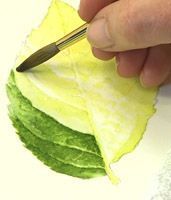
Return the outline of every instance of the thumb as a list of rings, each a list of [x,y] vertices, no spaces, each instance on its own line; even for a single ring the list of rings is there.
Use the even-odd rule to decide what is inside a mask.
[[[122,0],[113,3],[107,6],[100,11],[95,17],[89,25],[87,33],[87,37],[92,46],[106,51],[125,51],[127,50],[144,48],[161,44],[171,43],[171,5],[170,0],[163,1],[159,0],[154,1],[152,0]]]

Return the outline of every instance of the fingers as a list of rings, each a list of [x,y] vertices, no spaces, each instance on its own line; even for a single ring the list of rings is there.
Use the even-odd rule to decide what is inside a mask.
[[[144,63],[145,62],[148,52],[148,50],[146,49],[142,49],[140,50],[135,50],[124,52],[118,53],[116,57],[116,59],[118,62],[118,64],[117,69],[119,74],[124,77],[131,77],[138,76],[140,74],[142,67],[143,69]]]
[[[80,6],[79,11],[78,11],[80,16],[83,20],[88,21],[88,22],[92,20],[97,13],[98,12],[103,8],[108,5],[115,1],[116,0],[82,0],[80,2]]]
[[[149,54],[145,64],[144,65],[144,66],[141,73],[140,78],[142,85],[149,87],[157,86],[162,84],[171,74],[171,45],[162,45],[151,48],[149,51]]]
[[[171,5],[170,0],[161,1],[161,0],[150,1],[136,0],[121,0],[113,3],[105,7],[99,11],[90,25],[88,29],[87,35],[88,39],[92,46],[101,49],[105,51],[113,51],[117,52],[122,51],[145,48],[152,46],[156,46],[160,44],[167,44],[171,42]]]
[[[109,52],[105,52],[95,48],[92,48],[93,53],[96,57],[101,59],[104,60],[108,60],[114,57],[115,56],[118,64],[117,65],[117,69],[119,74],[123,77],[128,77],[126,78],[138,76],[140,75],[140,80],[143,86],[147,87],[151,87],[158,86],[162,84],[167,84],[171,83],[171,45],[161,45],[159,46],[153,47],[149,49],[145,49],[135,50],[117,53]]]
[[[116,57],[117,65],[117,69],[119,74],[123,77],[128,77],[126,78],[137,76],[140,74],[142,68],[143,68],[148,52],[148,50],[147,49],[135,50],[124,52],[118,53],[110,52],[106,52],[99,49],[93,48],[92,49],[93,55],[97,58],[101,59],[102,60],[109,60],[115,57]]]
[[[106,52],[99,49],[93,48],[92,49],[93,55],[97,58],[103,60],[108,60],[112,59],[115,55],[115,53],[113,52]]]

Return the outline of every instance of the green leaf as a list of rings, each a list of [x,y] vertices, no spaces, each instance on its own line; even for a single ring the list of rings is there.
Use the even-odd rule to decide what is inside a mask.
[[[9,107],[10,115],[14,125],[18,131],[18,134],[23,142],[25,143],[27,148],[33,151],[34,154],[38,156],[41,160],[52,168],[56,171],[70,175],[79,177],[84,178],[90,178],[105,175],[104,164],[93,136],[85,134],[85,136],[81,133],[72,130],[60,124],[45,114],[32,107],[32,106],[28,100],[24,98],[16,87],[13,78],[12,79],[13,74],[11,74],[9,82],[7,88],[9,98],[11,102]],[[43,117],[44,121],[41,121]],[[42,124],[42,127],[39,126]],[[50,135],[50,137],[47,136]]]
[[[57,172],[63,173],[69,175],[76,177],[87,179],[88,178],[92,178],[105,175],[105,171],[103,168],[93,167],[95,168],[87,167],[80,167],[67,163],[66,163],[59,159],[54,157],[53,155],[49,155],[49,154],[46,148],[48,144],[44,141],[42,144],[41,141],[38,137],[38,139],[29,132],[17,118],[13,115],[11,118],[15,126],[19,132],[18,133],[20,137],[20,139],[24,142],[26,147],[32,151],[34,155],[35,155],[42,161],[52,169]],[[37,143],[36,145],[34,144]],[[41,146],[44,145],[46,146]]]

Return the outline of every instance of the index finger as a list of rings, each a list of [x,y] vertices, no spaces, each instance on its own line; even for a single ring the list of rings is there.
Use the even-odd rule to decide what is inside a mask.
[[[78,12],[79,12],[80,17],[84,20],[88,22],[91,21],[98,12],[99,11],[106,6],[116,1],[117,0],[80,0],[80,7]]]

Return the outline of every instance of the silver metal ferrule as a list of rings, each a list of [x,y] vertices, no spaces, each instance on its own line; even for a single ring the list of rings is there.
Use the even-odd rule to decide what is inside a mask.
[[[72,45],[85,38],[86,37],[86,33],[88,25],[87,23],[83,25],[77,29],[65,36],[61,39],[56,42],[56,44],[59,50],[63,50],[68,47]]]

